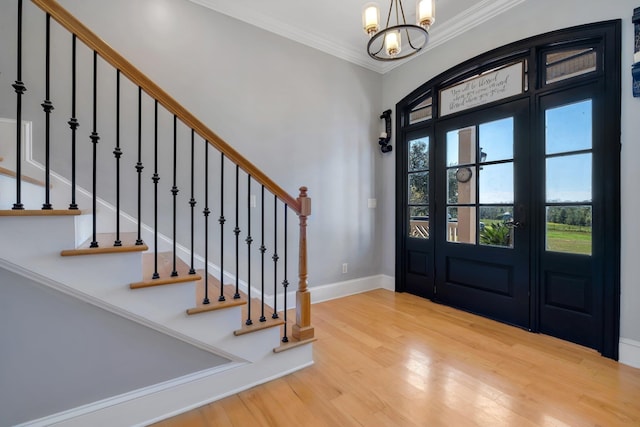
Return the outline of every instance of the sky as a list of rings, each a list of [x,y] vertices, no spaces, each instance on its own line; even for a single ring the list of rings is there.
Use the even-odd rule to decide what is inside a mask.
[[[592,148],[592,127],[591,123],[592,100],[585,100],[549,109],[545,113],[546,135],[546,202],[590,202],[592,198],[591,171],[592,153],[571,153]],[[487,162],[513,159],[513,147],[514,123],[513,118],[508,117],[479,125],[479,140],[478,145],[487,156]],[[513,162],[506,162],[501,164],[482,166],[480,173],[480,203],[487,204],[498,203],[513,204]],[[447,132],[447,165],[458,165],[458,130]]]

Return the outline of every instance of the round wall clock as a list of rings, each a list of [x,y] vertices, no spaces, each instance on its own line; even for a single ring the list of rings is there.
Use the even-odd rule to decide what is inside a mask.
[[[468,167],[464,167],[462,168],[458,168],[456,172],[456,178],[458,182],[465,183],[469,181],[471,179],[472,175],[472,169]]]

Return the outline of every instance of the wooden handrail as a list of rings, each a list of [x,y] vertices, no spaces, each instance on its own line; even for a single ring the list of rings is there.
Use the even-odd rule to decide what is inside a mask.
[[[300,202],[294,198],[272,180],[205,125],[173,98],[110,46],[65,9],[56,0],[30,0],[37,6],[47,13],[61,25],[92,49],[107,62],[118,70],[166,109],[227,157],[278,198],[299,215],[301,211]]]

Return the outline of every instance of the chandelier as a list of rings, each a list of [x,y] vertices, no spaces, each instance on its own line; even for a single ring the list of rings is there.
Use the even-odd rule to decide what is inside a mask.
[[[369,3],[364,6],[363,15],[363,28],[370,38],[367,46],[368,55],[377,60],[386,61],[400,60],[411,56],[417,53],[428,43],[429,37],[428,30],[435,20],[435,0],[418,0],[416,6],[416,24],[407,24],[402,0],[390,0],[385,27],[380,30],[380,11],[376,3]]]

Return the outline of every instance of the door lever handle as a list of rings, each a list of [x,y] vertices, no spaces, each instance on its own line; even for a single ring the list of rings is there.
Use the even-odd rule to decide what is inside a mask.
[[[511,220],[506,222],[506,225],[511,228],[515,229],[524,227],[524,222],[523,222]]]

